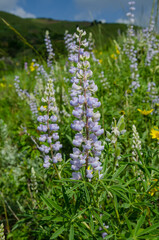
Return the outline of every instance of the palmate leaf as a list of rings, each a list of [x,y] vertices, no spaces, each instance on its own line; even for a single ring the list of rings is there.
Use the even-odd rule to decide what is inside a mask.
[[[148,169],[155,171],[159,174],[159,170],[153,167],[151,167],[147,166],[147,170]]]
[[[101,214],[102,214],[108,217],[109,218],[110,218],[110,214],[106,212],[102,209],[98,208],[92,208],[95,210]]]
[[[44,216],[41,220],[47,221],[60,222],[64,222],[64,218],[66,218],[64,216],[62,217],[47,216],[45,218]],[[67,220],[68,222],[68,219]]]
[[[105,227],[103,222],[101,218],[100,219],[100,215],[99,215],[94,211],[93,210],[93,214],[95,218],[103,229],[103,230],[109,234],[109,232],[107,228]]]
[[[96,219],[99,223],[101,226],[102,228],[103,226],[103,222],[99,215],[94,211],[93,210],[93,215],[94,215]]]
[[[146,214],[146,210],[144,213],[139,219],[135,228],[134,234],[135,234],[136,237],[137,235],[137,234],[140,228],[143,224],[145,220]]]
[[[86,212],[88,208],[83,209],[85,210],[80,211],[75,215],[74,216],[72,219],[73,221],[78,218],[84,213]]]
[[[155,234],[157,235],[148,235],[144,236],[144,240],[158,240],[159,233]],[[140,237],[137,238],[143,240],[143,237],[140,238]]]
[[[148,233],[151,233],[153,231],[158,229],[158,230],[158,234],[159,234],[159,230],[158,227],[159,229],[159,223],[157,223],[147,228],[138,234],[136,235],[138,236],[142,236]]]
[[[131,234],[133,230],[132,231],[131,223],[127,217],[128,216],[124,215],[125,220],[127,224],[128,228],[130,232]]]
[[[94,231],[94,223],[93,218],[91,212],[89,212],[90,218],[90,226],[93,233]]]
[[[50,239],[56,239],[61,233],[65,231],[65,227],[63,226],[57,230],[51,237]]]
[[[90,202],[90,195],[88,190],[87,185],[88,184],[84,183],[84,190],[86,195],[86,199],[89,204]]]
[[[128,165],[124,165],[122,166],[113,174],[112,179],[116,179],[125,169],[127,166]]]
[[[71,214],[71,210],[69,201],[68,197],[66,193],[66,191],[64,187],[65,186],[62,186],[62,190],[63,196],[65,203],[66,206],[69,211],[70,215]]]
[[[62,208],[53,201],[50,199],[43,196],[41,196],[41,197],[44,202],[48,207],[48,208],[52,210],[55,209],[59,211],[60,212],[64,211],[63,210]]]
[[[74,240],[74,225],[71,225],[70,230],[69,236],[69,240]]]
[[[89,239],[90,235],[88,230],[85,226],[85,225],[81,223],[77,223],[79,224],[76,224],[76,226],[79,230],[81,232],[84,234],[84,238],[82,239]]]
[[[75,192],[73,191],[76,190],[78,187],[79,189],[82,184],[83,186],[83,183],[76,182],[76,184],[73,188],[72,186],[71,189],[66,190],[66,194],[68,194],[68,195]]]
[[[122,190],[120,189],[116,186],[111,186],[109,189],[111,193],[117,195],[119,197],[120,197],[130,203],[130,202],[129,198],[128,198],[123,190],[122,188]]]
[[[103,238],[106,239],[106,240],[112,238],[110,239],[114,239],[112,237],[115,235],[113,234],[109,235],[108,235],[105,237]]]
[[[81,201],[81,200],[83,197],[84,193],[78,192],[80,193],[75,194],[77,195],[75,206],[74,209],[74,213],[75,215],[80,207]]]

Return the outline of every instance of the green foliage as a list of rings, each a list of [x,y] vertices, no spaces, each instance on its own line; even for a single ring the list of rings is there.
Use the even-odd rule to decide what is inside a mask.
[[[7,55],[18,59],[21,65],[25,61],[24,58],[26,59],[34,57],[32,49],[34,46],[34,50],[40,52],[41,56],[46,57],[46,51],[44,41],[45,30],[49,30],[50,32],[54,50],[56,54],[56,58],[58,58],[62,55],[66,55],[66,50],[64,44],[64,34],[66,29],[71,33],[75,32],[77,26],[86,30],[87,30],[87,33],[92,32],[94,37],[96,41],[96,45],[100,48],[104,46],[107,40],[107,46],[111,44],[111,40],[118,37],[117,36],[120,28],[121,33],[125,32],[127,27],[123,24],[100,24],[94,25],[90,22],[79,22],[59,21],[51,19],[24,19],[16,16],[12,14],[0,11],[0,46],[0,50],[3,49]],[[15,31],[19,32],[18,36]],[[31,49],[29,49],[29,45],[31,45]],[[37,53],[36,58],[39,57]],[[9,24],[11,26],[8,28]]]
[[[0,229],[0,234],[5,233],[7,239],[25,240],[29,239],[43,240],[51,239],[102,240],[102,233],[106,233],[104,239],[119,240],[139,240],[152,239],[157,240],[159,235],[159,206],[158,201],[159,193],[158,140],[150,135],[152,128],[159,126],[158,104],[153,104],[147,90],[148,81],[158,83],[159,75],[158,68],[158,56],[152,61],[151,66],[145,66],[143,53],[143,58],[139,64],[140,81],[141,85],[133,94],[129,88],[131,81],[128,57],[122,52],[123,37],[116,42],[111,42],[111,47],[100,51],[96,48],[94,52],[102,64],[98,64],[91,61],[91,69],[98,88],[96,95],[101,102],[101,123],[104,133],[100,139],[105,146],[100,160],[103,167],[103,178],[101,179],[95,174],[91,181],[80,180],[76,181],[71,179],[71,166],[69,157],[73,147],[72,141],[74,133],[70,126],[73,120],[72,109],[69,103],[70,99],[69,93],[71,85],[70,81],[71,75],[68,71],[69,67],[66,59],[60,56],[59,60],[53,63],[54,70],[51,76],[54,80],[56,101],[59,111],[60,140],[63,145],[62,151],[63,159],[57,167],[61,179],[59,180],[56,172],[52,165],[49,169],[43,169],[43,159],[35,142],[38,138],[36,118],[32,117],[27,98],[19,99],[14,87],[14,76],[18,75],[20,79],[20,87],[27,90],[33,96],[34,90],[38,91],[37,102],[39,108],[46,80],[42,75],[37,80],[37,69],[30,70],[32,62],[28,60],[28,70],[15,70],[11,73],[7,72],[0,79],[0,210],[0,223],[4,224],[4,231]],[[45,19],[33,19],[27,20],[14,17],[14,25],[9,18],[14,16],[8,14],[8,21],[25,37],[18,25],[19,20],[26,24],[30,21],[37,30],[42,32],[49,22],[51,28],[53,20]],[[55,31],[53,33],[60,47],[63,53],[63,47],[60,41],[65,26],[73,32],[78,23],[60,22],[54,22]],[[135,148],[138,161],[134,161],[132,152],[134,148],[132,127],[135,123],[141,142],[141,150]],[[106,26],[95,23],[91,26],[87,23],[80,24],[95,33]],[[147,110],[154,109],[152,114],[143,115],[138,109]],[[42,62],[46,72],[51,74],[45,62]],[[40,34],[39,44],[44,34]],[[104,76],[100,76],[103,70]],[[43,45],[40,50],[43,51]]]

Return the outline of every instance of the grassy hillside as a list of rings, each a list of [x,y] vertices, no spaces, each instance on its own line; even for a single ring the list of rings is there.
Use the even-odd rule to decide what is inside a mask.
[[[63,41],[64,33],[66,29],[70,32],[73,33],[78,25],[82,29],[87,29],[87,33],[92,32],[94,37],[96,41],[97,47],[100,44],[107,45],[109,40],[117,37],[118,31],[120,28],[120,32],[124,32],[126,30],[126,26],[123,24],[101,24],[95,21],[93,22],[80,22],[60,21],[49,19],[42,18],[40,19],[24,19],[8,13],[0,11],[0,17],[4,19],[20,33],[30,43],[41,53],[43,52],[44,48],[44,39],[45,31],[48,30],[50,31],[50,35],[53,42],[53,46],[55,51],[57,55],[65,53]],[[0,20],[0,57],[4,56],[9,56],[15,58],[23,56],[31,55],[31,50],[26,46],[24,46],[24,43],[19,40],[17,35],[12,31]]]

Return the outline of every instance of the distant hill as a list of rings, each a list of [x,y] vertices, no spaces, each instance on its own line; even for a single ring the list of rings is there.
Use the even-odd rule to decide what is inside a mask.
[[[96,43],[97,47],[104,46],[102,45],[108,46],[112,39],[116,39],[118,35],[118,30],[121,33],[125,32],[127,28],[125,24],[109,23],[101,24],[103,23],[97,21],[89,22],[84,21],[82,22],[60,21],[52,19],[42,18],[32,19],[28,19],[21,18],[12,14],[0,11],[0,17],[6,21],[20,33],[30,44],[34,46],[39,53],[45,55],[46,54],[44,40],[46,30],[49,30],[54,50],[57,57],[61,54],[65,54],[66,52],[63,39],[65,30],[67,30],[71,33],[75,32],[77,26],[87,31],[87,33],[92,32]],[[9,27],[5,25],[3,21],[0,18],[0,58],[4,56],[8,56],[12,58],[22,58],[33,55],[32,49],[25,45],[19,38]]]

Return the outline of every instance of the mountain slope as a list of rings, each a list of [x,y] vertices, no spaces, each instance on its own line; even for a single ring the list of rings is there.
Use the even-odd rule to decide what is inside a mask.
[[[4,12],[0,11],[0,18],[3,18],[6,21],[13,27],[31,44],[38,50],[40,54],[45,54],[45,46],[44,41],[45,31],[49,30],[54,50],[57,56],[66,52],[63,39],[65,30],[67,30],[71,33],[75,32],[77,26],[87,31],[87,33],[92,32],[97,46],[100,47],[100,45],[108,44],[112,39],[117,39],[119,29],[121,33],[126,31],[126,25],[122,24],[102,24],[96,21],[92,22],[87,22],[85,21],[81,22],[61,21],[50,19],[43,18],[33,19],[24,19],[9,13]],[[5,25],[3,21],[0,19],[0,57],[5,56],[3,55],[9,56],[13,58],[18,58],[26,56],[30,56],[32,54],[32,50],[22,42],[16,34],[9,27]]]

